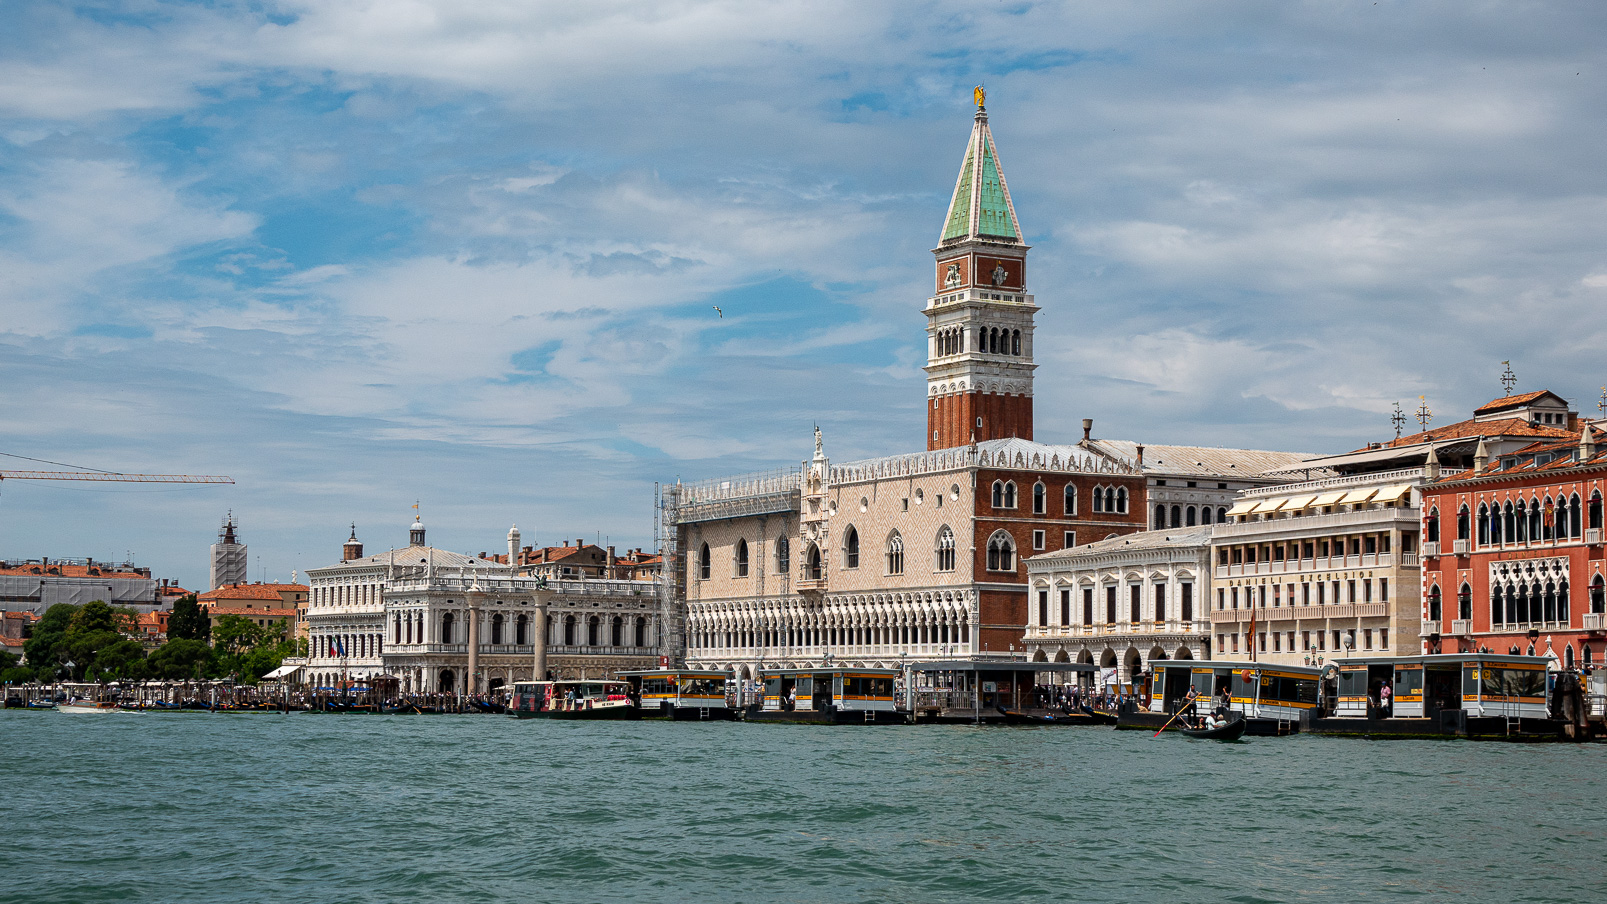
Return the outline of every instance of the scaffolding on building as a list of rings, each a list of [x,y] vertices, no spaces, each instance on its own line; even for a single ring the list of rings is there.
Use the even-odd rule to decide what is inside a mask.
[[[660,554],[660,574],[659,587],[662,629],[659,636],[661,664],[670,667],[684,667],[686,654],[684,571],[680,566],[679,532],[682,486],[679,481],[673,486],[656,486],[655,544]]]

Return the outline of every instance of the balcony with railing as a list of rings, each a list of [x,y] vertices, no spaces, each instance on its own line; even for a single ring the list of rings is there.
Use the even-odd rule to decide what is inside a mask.
[[[1415,529],[1419,522],[1418,509],[1405,507],[1386,507],[1334,513],[1301,515],[1259,521],[1231,522],[1214,526],[1211,540],[1216,546],[1234,538],[1263,538],[1273,535],[1303,535],[1320,536],[1342,530],[1351,532],[1408,528]]]

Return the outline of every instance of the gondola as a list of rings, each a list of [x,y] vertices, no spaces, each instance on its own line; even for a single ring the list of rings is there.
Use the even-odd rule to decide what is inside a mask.
[[[1079,712],[1065,711],[1058,713],[1047,711],[1037,714],[1008,709],[1001,705],[995,707],[1005,724],[1018,725],[1082,725],[1099,724],[1087,714]]]
[[[1113,713],[1095,709],[1086,705],[1082,705],[1080,710],[1093,720],[1096,724],[1109,725],[1116,725],[1118,722],[1118,716]]]
[[[1242,737],[1246,730],[1248,723],[1242,713],[1234,712],[1226,725],[1215,728],[1197,728],[1179,727],[1179,731],[1186,736],[1201,739],[1226,741],[1237,740]]]

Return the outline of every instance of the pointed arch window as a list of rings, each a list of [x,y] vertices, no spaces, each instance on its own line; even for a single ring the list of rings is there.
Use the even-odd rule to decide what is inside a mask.
[[[1596,614],[1607,612],[1607,584],[1602,575],[1598,574],[1594,578],[1590,586],[1590,612]]]
[[[1032,511],[1036,514],[1046,514],[1047,510],[1047,488],[1041,481],[1036,483],[1033,488],[1033,498]]]
[[[745,538],[739,538],[735,548],[735,577],[744,578],[749,575],[749,549]]]
[[[1017,498],[1017,489],[1014,481],[1006,481],[1004,488],[1004,496],[1005,508],[1010,509],[1014,509],[1018,507]]]
[[[785,534],[777,538],[776,546],[777,574],[786,575],[790,569],[790,540]]]
[[[952,529],[945,525],[939,532],[936,551],[936,570],[940,572],[951,572],[955,570],[956,557],[955,550],[955,538]]]
[[[1569,537],[1576,540],[1582,538],[1582,519],[1581,502],[1579,494],[1575,493],[1570,496],[1569,507]]]
[[[1478,534],[1477,543],[1481,546],[1486,546],[1490,544],[1490,534],[1489,513],[1487,505],[1480,503],[1477,522],[1478,526]]]
[[[1472,617],[1472,593],[1470,585],[1465,582],[1461,585],[1458,594],[1458,618],[1464,620],[1470,620]]]
[[[1603,502],[1601,493],[1594,490],[1588,505],[1588,528],[1601,530],[1603,519]]]
[[[1441,591],[1437,584],[1430,587],[1429,596],[1429,621],[1435,625],[1437,630],[1442,620],[1442,614]]]
[[[1114,512],[1124,514],[1128,512],[1128,493],[1126,487],[1117,487],[1114,502]]]
[[[711,576],[711,554],[709,545],[706,542],[700,545],[698,556],[698,576],[700,580],[709,580]]]
[[[1092,489],[1092,509],[1094,513],[1102,513],[1105,511],[1104,504],[1104,487],[1097,485]]]
[[[1068,483],[1065,487],[1063,492],[1064,514],[1069,515],[1075,515],[1077,512],[1077,490],[1074,484]]]
[[[1464,504],[1458,509],[1457,520],[1457,539],[1465,541],[1470,539],[1470,517],[1468,507]]]
[[[995,509],[1000,509],[1004,507],[1004,486],[1003,481],[997,480],[992,485],[991,505]]]
[[[989,571],[1004,572],[1012,572],[1016,571],[1015,549],[1013,541],[1009,534],[1003,531],[998,531],[988,540],[987,557],[987,567]]]
[[[901,575],[904,571],[904,546],[901,535],[895,530],[891,535],[888,541],[886,556],[887,564],[887,574],[892,575]]]
[[[850,524],[845,533],[844,544],[844,568],[853,569],[859,567],[860,547],[860,539],[856,528]]]

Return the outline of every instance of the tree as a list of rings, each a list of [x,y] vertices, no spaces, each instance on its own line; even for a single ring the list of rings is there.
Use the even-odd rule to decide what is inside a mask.
[[[86,673],[89,678],[97,681],[122,678],[139,679],[147,677],[148,673],[144,648],[140,642],[132,639],[121,639],[113,642],[97,650]]]
[[[66,633],[80,607],[70,604],[60,603],[49,607],[41,619],[33,628],[32,637],[25,643],[24,650],[26,661],[40,680],[48,681],[56,677],[57,669],[67,660]]]
[[[188,594],[175,601],[169,618],[167,635],[169,639],[181,639],[207,641],[210,635],[210,618],[206,611],[200,608],[195,594]]]
[[[172,680],[187,680],[204,678],[213,671],[215,660],[214,652],[208,644],[200,640],[181,638],[176,640],[169,640],[150,655],[146,664],[151,677]]]
[[[232,615],[223,615],[218,618],[217,624],[212,633],[213,646],[225,654],[239,654],[255,648],[270,640],[270,630],[244,617]]]

